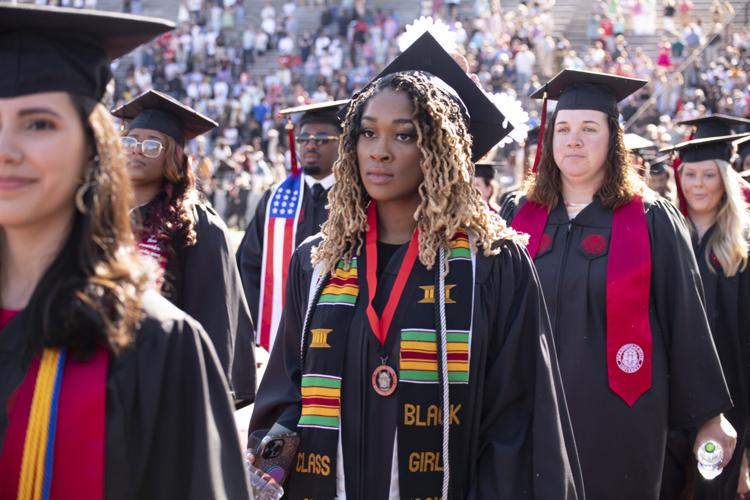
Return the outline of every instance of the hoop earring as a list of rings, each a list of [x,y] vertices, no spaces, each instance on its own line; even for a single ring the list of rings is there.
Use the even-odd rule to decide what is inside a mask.
[[[92,187],[94,183],[93,181],[95,169],[99,167],[99,156],[95,155],[91,160],[90,166],[81,185],[77,189],[75,193],[75,204],[78,211],[83,214],[88,213],[89,208],[86,204],[85,197],[90,187]]]
[[[86,205],[84,198],[88,190],[91,185],[88,181],[79,186],[75,193],[75,205],[78,211],[82,214],[88,213],[88,208]]]

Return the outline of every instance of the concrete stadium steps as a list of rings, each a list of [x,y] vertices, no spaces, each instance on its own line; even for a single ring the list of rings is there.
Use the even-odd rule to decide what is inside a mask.
[[[580,53],[590,46],[586,33],[587,22],[594,3],[592,0],[558,0],[552,10],[555,21],[555,36],[565,36],[571,43],[572,48]],[[658,45],[663,35],[663,1],[658,0],[656,7],[656,33],[651,35],[638,35],[626,32],[626,37],[631,47],[641,46],[646,54],[655,59],[658,52]],[[693,0],[694,5],[691,14],[691,19],[704,19],[704,31],[708,22],[711,18],[710,11],[712,0]],[[732,4],[737,14],[732,22],[734,29],[745,27],[745,5],[747,0],[733,0]],[[678,14],[675,19],[678,23]]]

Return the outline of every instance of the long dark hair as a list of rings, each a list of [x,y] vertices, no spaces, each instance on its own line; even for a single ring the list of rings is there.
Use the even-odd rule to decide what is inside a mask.
[[[179,250],[195,245],[197,241],[195,227],[196,223],[192,208],[199,199],[194,175],[190,167],[188,158],[183,149],[172,137],[165,135],[165,164],[161,190],[154,200],[142,211],[140,221],[136,225],[136,237],[140,240],[149,237],[155,237],[169,262],[173,262]],[[174,276],[168,270],[162,285],[162,292],[167,296],[174,294]]]
[[[609,142],[608,153],[604,164],[605,176],[603,183],[595,195],[605,207],[613,209],[628,203],[635,195],[641,193],[645,186],[632,166],[624,142],[623,129],[614,117],[608,115],[607,122],[609,129]],[[541,156],[537,174],[531,173],[526,177],[525,190],[528,198],[551,209],[558,205],[561,194],[562,183],[560,170],[554,160],[553,147],[554,127],[558,114],[556,110],[549,121],[544,133]]]
[[[86,133],[89,148],[94,154],[84,174],[84,181],[88,186],[83,197],[85,213],[76,210],[70,232],[61,250],[35,288],[25,313],[28,329],[31,334],[29,348],[35,351],[43,347],[66,347],[75,349],[80,353],[90,352],[97,346],[105,346],[113,352],[119,352],[132,342],[134,331],[142,317],[141,294],[146,285],[146,275],[135,249],[129,215],[132,194],[116,131],[107,110],[102,105],[71,94]]]

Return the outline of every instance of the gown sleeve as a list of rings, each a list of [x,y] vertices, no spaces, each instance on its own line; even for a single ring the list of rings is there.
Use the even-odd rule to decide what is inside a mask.
[[[249,499],[250,495],[226,382],[213,346],[200,325],[159,297],[149,302],[151,311],[138,332],[135,346],[111,361],[107,392],[107,426],[106,499],[177,500]]]
[[[481,307],[492,310],[486,330],[489,336],[485,388],[481,396],[481,418],[476,482],[470,491],[469,498],[476,499],[490,498],[503,499],[533,498],[538,499],[574,499],[583,496],[583,484],[561,381],[549,320],[537,276],[526,249],[514,243],[507,243],[495,260]]]
[[[266,211],[271,192],[269,189],[261,198],[257,205],[254,216],[246,229],[242,242],[237,251],[237,262],[245,294],[253,322],[257,323],[257,317],[260,300],[260,285],[263,247],[264,241],[264,230]]]
[[[264,376],[260,385],[249,428],[250,433],[259,429],[269,429],[277,422],[289,429],[296,430],[301,411],[301,372],[300,343],[308,299],[309,284],[312,276],[312,270],[303,265],[302,260],[309,262],[309,252],[310,244],[305,244],[295,251],[291,259],[283,311],[279,329]]]
[[[232,390],[237,401],[253,402],[255,393],[255,366],[253,346],[254,329],[248,310],[235,260],[231,254],[228,230],[221,219],[209,208],[196,206],[197,220],[196,227],[197,243],[186,251],[183,272],[182,308],[202,325],[213,343]]]
[[[652,297],[658,323],[665,336],[670,362],[670,428],[698,427],[707,420],[730,407],[731,401],[706,316],[703,288],[685,220],[671,203],[659,200],[653,203],[648,213],[652,250]]]

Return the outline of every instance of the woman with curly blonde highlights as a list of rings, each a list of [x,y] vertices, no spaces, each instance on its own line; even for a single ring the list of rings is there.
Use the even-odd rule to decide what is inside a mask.
[[[409,97],[414,113],[412,117],[417,123],[415,139],[420,155],[418,165],[424,179],[418,189],[420,201],[413,214],[420,232],[419,261],[429,269],[434,267],[437,249],[441,246],[446,247],[450,239],[459,228],[471,229],[475,233],[476,241],[486,256],[494,255],[493,243],[500,239],[516,238],[515,233],[509,230],[503,221],[489,210],[473,184],[474,166],[471,160],[471,139],[457,104],[441,91],[435,88],[425,76],[416,73],[387,76],[358,96],[351,106],[346,117],[344,138],[340,146],[339,160],[334,166],[334,173],[341,182],[335,185],[329,196],[330,206],[335,207],[321,231],[325,238],[313,253],[313,260],[325,262],[327,272],[332,270],[340,259],[349,260],[363,245],[361,236],[366,229],[365,205],[369,198],[357,160],[356,147],[363,133],[362,114],[369,98],[387,88],[405,92]]]
[[[538,169],[527,185],[526,192],[506,200],[501,212],[516,230],[530,234],[528,247],[540,277],[557,344],[560,366],[588,497],[618,500],[659,498],[659,486],[671,482],[662,476],[668,431],[675,426],[693,427],[697,432],[696,445],[709,438],[730,451],[735,441],[721,412],[729,401],[701,299],[701,289],[685,223],[675,207],[645,188],[627,157],[619,118],[618,103],[645,85],[646,81],[599,73],[565,69],[531,97],[557,100],[556,110],[546,124]]]
[[[148,276],[153,271],[136,250],[130,219],[132,193],[117,130],[103,102],[110,73],[111,56],[121,55],[175,26],[170,22],[154,18],[53,7],[0,5],[0,58],[6,71],[0,73],[0,409],[0,494],[3,498],[184,499],[250,498],[224,376],[202,327],[149,287]]]
[[[126,153],[127,165],[135,195],[139,223],[136,232],[139,248],[143,254],[154,258],[163,270],[157,281],[164,296],[201,323],[212,340],[238,405],[249,404],[254,399],[255,381],[255,367],[252,343],[253,328],[235,260],[231,258],[229,233],[224,223],[211,207],[200,202],[195,185],[195,178],[185,151],[185,142],[218,126],[215,122],[163,93],[149,90],[113,111],[114,115],[128,121],[121,141]]]
[[[285,486],[290,498],[425,498],[577,498],[575,453],[565,440],[571,433],[555,365],[554,348],[534,271],[517,234],[491,213],[473,184],[473,161],[507,134],[500,111],[489,107],[494,126],[477,129],[482,106],[493,106],[468,77],[439,46],[430,49],[431,58],[415,57],[424,37],[391,64],[400,70],[383,74],[353,99],[344,122],[344,134],[334,172],[338,179],[329,196],[330,213],[321,235],[299,246],[291,261],[283,319],[267,371],[259,391],[250,429],[294,429],[301,435],[296,461]]]

